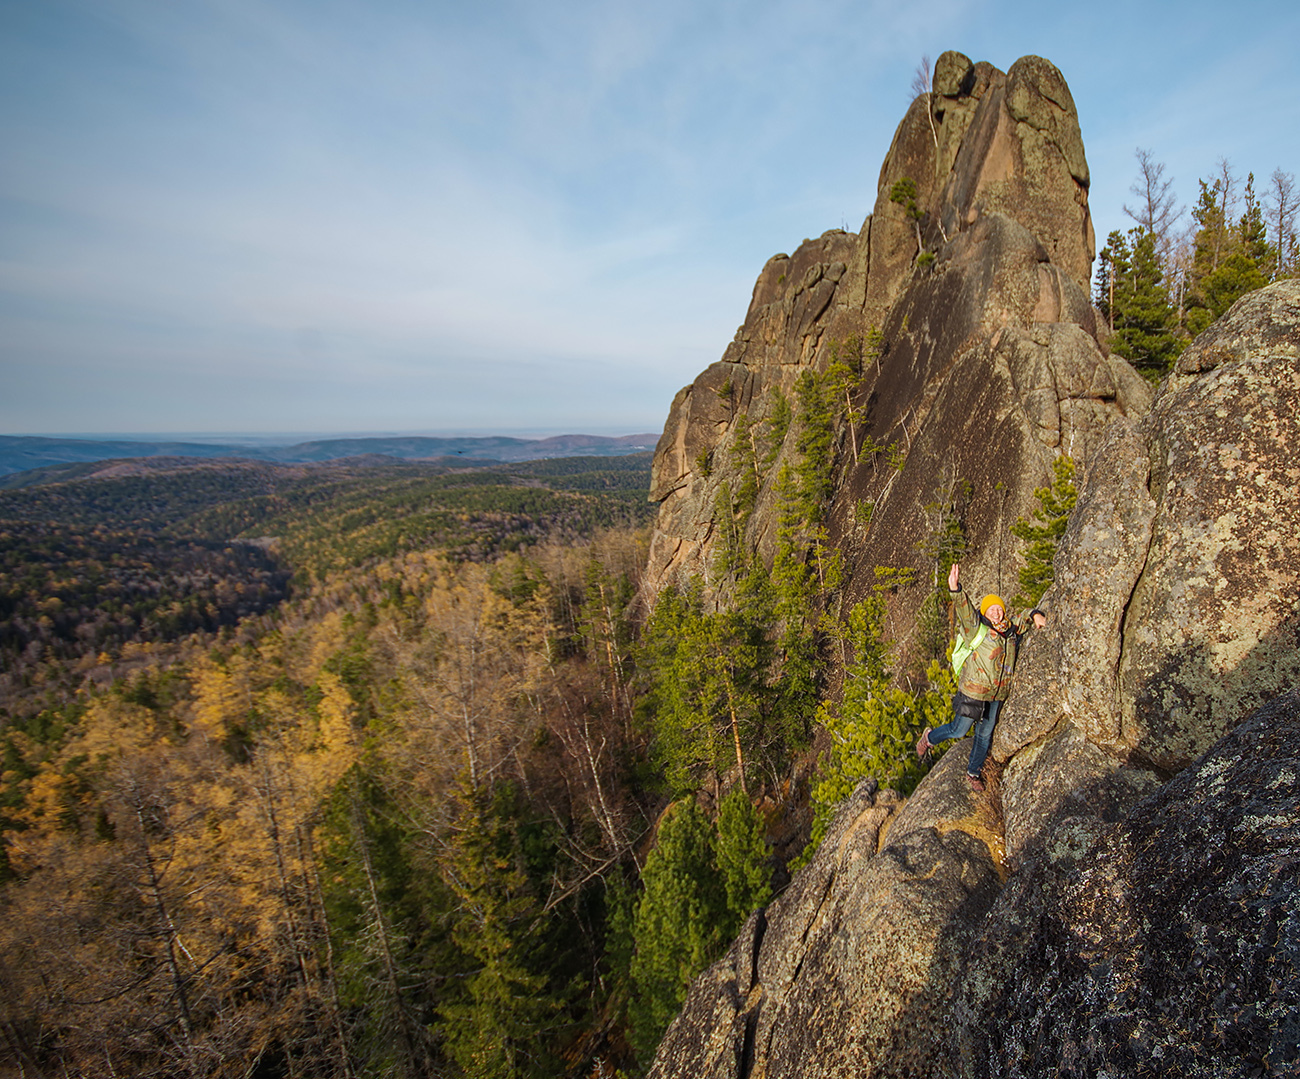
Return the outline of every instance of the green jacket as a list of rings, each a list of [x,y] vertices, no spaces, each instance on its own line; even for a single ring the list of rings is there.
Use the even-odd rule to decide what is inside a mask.
[[[1021,641],[1034,626],[1031,610],[1019,623],[1013,617],[1005,633],[1000,633],[979,611],[978,607],[960,587],[957,592],[949,592],[954,602],[958,632],[969,640],[982,623],[989,626],[987,634],[963,665],[957,686],[964,695],[977,700],[1006,700],[1009,695]]]

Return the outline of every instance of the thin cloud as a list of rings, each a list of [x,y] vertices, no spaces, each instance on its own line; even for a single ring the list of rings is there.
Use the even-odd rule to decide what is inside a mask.
[[[1217,137],[1178,118],[1192,110],[1249,137],[1211,97],[1243,58],[1263,87],[1287,70],[1279,33],[1218,61],[1207,54],[1210,32],[1179,31],[1196,56],[1165,57],[1099,28],[1130,11],[1107,3],[1087,15],[987,0],[775,3],[491,2],[477,5],[231,0],[162,5],[142,0],[55,0],[15,7],[0,38],[0,136],[13,151],[0,158],[0,427],[11,430],[242,429],[276,418],[275,429],[449,427],[460,417],[546,428],[550,417],[626,418],[636,428],[660,422],[675,390],[720,356],[745,311],[754,278],[768,256],[834,226],[857,228],[875,200],[877,176],[919,55],[954,46],[1004,67],[1025,51],[1054,59],[1074,88],[1094,169],[1094,213],[1130,183],[1132,145],[1152,145],[1190,192],[1194,179],[1180,155],[1202,152]],[[1138,61],[1169,96],[1137,108],[1112,75]],[[1294,129],[1295,103],[1252,91],[1260,125]],[[1219,149],[1261,174],[1296,162],[1251,160],[1247,143]],[[1274,26],[1296,30],[1296,16],[1279,8]],[[1184,23],[1216,9],[1191,5]]]

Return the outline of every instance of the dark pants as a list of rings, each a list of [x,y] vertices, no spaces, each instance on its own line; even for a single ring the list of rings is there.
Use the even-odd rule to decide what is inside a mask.
[[[968,767],[968,775],[979,775],[989,750],[992,735],[1002,703],[1001,701],[977,701],[959,692],[954,699],[954,719],[948,723],[931,731],[928,739],[932,743],[963,737],[974,725],[974,739]]]

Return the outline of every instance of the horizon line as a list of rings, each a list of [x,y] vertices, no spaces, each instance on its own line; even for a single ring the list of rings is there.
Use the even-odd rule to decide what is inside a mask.
[[[289,432],[282,431],[240,432],[205,431],[201,432],[56,432],[36,431],[13,433],[0,431],[0,438],[39,438],[96,441],[138,441],[143,442],[284,441],[355,440],[390,438],[480,438],[509,437],[537,441],[564,436],[608,438],[626,438],[640,436],[660,437],[660,431],[613,428],[580,430],[572,428],[476,428],[465,429],[363,431],[354,432],[331,430]]]

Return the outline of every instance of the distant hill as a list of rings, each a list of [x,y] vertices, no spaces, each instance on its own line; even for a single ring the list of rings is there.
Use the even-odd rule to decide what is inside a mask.
[[[459,455],[502,462],[513,462],[569,456],[617,456],[653,450],[659,435],[648,433],[611,437],[576,434],[537,439],[526,439],[501,436],[475,437],[387,437],[316,440],[283,446],[253,446],[237,444],[82,439],[33,436],[0,436],[0,477],[54,465],[89,463],[110,459],[152,457],[232,458],[288,464],[318,462],[376,454],[407,461]]]

